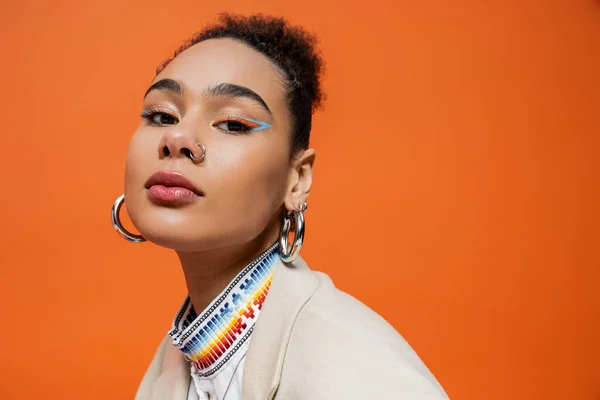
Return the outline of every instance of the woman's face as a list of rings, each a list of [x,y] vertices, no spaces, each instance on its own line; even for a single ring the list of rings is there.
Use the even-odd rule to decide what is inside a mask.
[[[143,236],[154,243],[180,251],[199,251],[247,243],[277,223],[284,203],[292,205],[304,200],[300,194],[293,194],[298,178],[296,168],[289,158],[290,120],[281,73],[266,57],[242,43],[231,39],[212,39],[193,45],[175,58],[157,75],[144,99],[141,123],[131,138],[127,155],[125,181],[125,195],[127,210],[133,223]],[[195,162],[189,155],[202,156],[202,146],[206,148],[205,158]]]

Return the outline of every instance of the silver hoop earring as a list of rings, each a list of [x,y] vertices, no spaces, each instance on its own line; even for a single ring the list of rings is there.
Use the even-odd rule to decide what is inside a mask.
[[[111,217],[113,226],[118,233],[126,240],[135,243],[139,243],[147,241],[143,236],[130,233],[123,226],[120,220],[119,215],[120,210],[124,202],[125,195],[123,194],[118,197],[113,205],[111,212]]]
[[[196,145],[202,149],[202,154],[198,157],[194,156],[193,152],[191,151],[189,151],[190,158],[195,162],[200,161],[205,157],[206,151],[206,147],[203,145],[199,143],[196,143]]]
[[[305,203],[297,209],[289,213],[285,217],[281,228],[279,242],[280,257],[284,263],[290,263],[296,259],[301,249],[304,240],[305,224],[304,214],[303,213],[306,209],[306,203]],[[292,219],[295,223],[295,231],[293,245],[290,246],[288,239],[292,223]]]

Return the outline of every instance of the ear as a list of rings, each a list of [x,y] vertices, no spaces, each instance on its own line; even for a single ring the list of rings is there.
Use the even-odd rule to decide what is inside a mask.
[[[307,149],[305,150],[301,150],[297,153],[292,161],[292,167],[290,174],[289,184],[285,200],[285,206],[288,211],[297,210],[300,205],[307,201],[312,183],[312,174],[316,155],[314,149]]]

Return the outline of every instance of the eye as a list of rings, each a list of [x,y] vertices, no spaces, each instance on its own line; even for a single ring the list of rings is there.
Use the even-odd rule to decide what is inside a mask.
[[[251,131],[255,131],[269,128],[272,126],[264,122],[248,118],[232,115],[219,119],[212,125],[223,132],[232,133],[245,133]]]
[[[221,122],[217,124],[214,125],[219,129],[223,131],[230,132],[245,132],[251,130],[252,128],[245,124],[239,121],[235,120],[229,120]]]
[[[161,126],[166,125],[173,125],[178,123],[180,121],[176,117],[169,112],[159,109],[147,109],[143,110],[141,116],[147,120],[148,120],[151,125]]]

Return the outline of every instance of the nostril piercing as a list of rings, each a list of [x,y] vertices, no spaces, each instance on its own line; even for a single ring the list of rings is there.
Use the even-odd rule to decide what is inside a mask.
[[[196,143],[196,145],[202,149],[202,153],[200,156],[196,157],[191,150],[188,150],[190,158],[194,161],[198,161],[202,160],[205,156],[206,152],[206,147],[203,145],[199,143]]]

